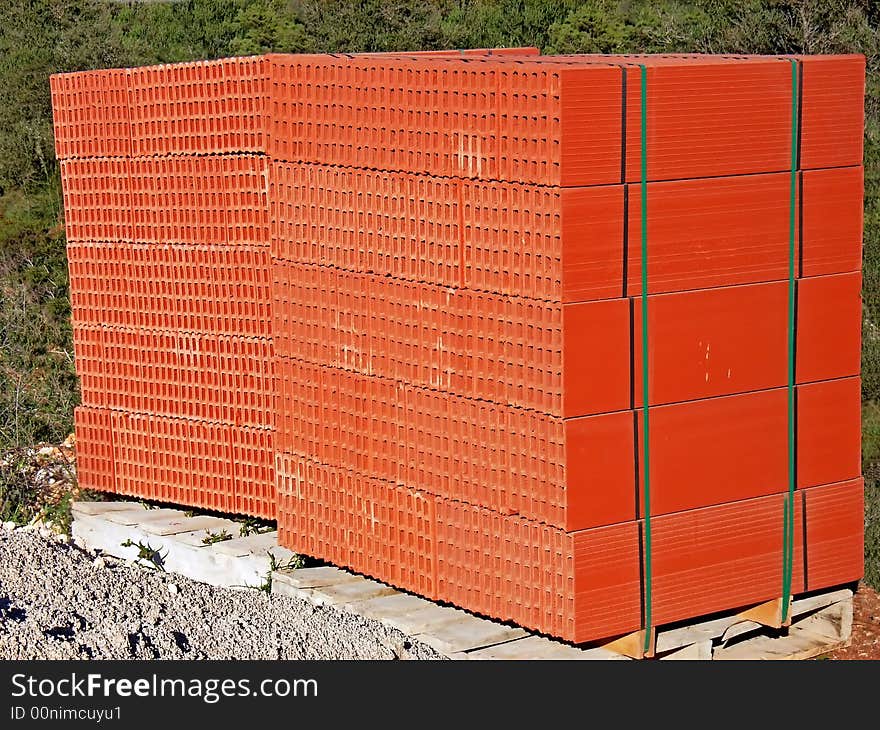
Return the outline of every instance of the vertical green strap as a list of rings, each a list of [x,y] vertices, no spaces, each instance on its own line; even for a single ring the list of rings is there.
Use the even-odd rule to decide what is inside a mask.
[[[640,184],[641,234],[641,310],[642,340],[642,371],[643,427],[642,432],[643,454],[644,548],[644,588],[645,628],[644,651],[649,652],[651,641],[652,615],[652,547],[650,489],[649,409],[648,280],[647,243],[648,245],[647,218],[647,71],[645,65],[640,64],[641,93],[640,100],[641,133],[640,146],[641,176]]]
[[[788,309],[788,491],[784,503],[782,620],[787,621],[792,589],[794,542],[794,513],[796,477],[795,368],[796,300],[795,260],[796,256],[796,215],[797,195],[799,84],[798,73],[798,60],[789,58],[792,73],[791,118],[791,151],[789,225]]]

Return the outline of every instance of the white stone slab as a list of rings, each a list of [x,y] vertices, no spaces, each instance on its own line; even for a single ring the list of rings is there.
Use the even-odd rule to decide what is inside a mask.
[[[719,639],[723,643],[743,634],[761,629],[761,625],[752,621],[743,619],[737,614],[733,614],[672,629],[658,631],[656,642],[656,652],[662,653],[696,644],[711,639]],[[792,602],[791,615],[795,619],[804,614],[846,600],[852,596],[852,591],[848,589],[839,590],[798,599]]]
[[[159,552],[163,557],[163,566],[166,571],[180,574],[208,584],[227,587],[260,587],[265,581],[269,572],[268,558],[255,556],[235,557],[220,553],[207,546],[198,547],[178,541],[174,535],[151,535],[136,525],[119,524],[99,516],[80,515],[72,521],[73,536],[79,539],[88,547],[127,560],[136,560],[138,551],[137,543],[142,543]],[[129,547],[122,546],[129,541],[136,544]]]
[[[521,638],[528,635],[524,629],[503,624],[469,615],[434,627],[429,630],[416,635],[417,639],[446,655],[486,647]]]
[[[216,534],[220,533],[225,529],[230,535],[235,535],[240,527],[239,523],[221,518],[211,517],[205,519],[218,520],[211,527],[178,533],[175,534],[175,539],[186,544],[197,547],[202,547],[206,546],[204,539],[209,536],[209,532]]]
[[[141,507],[135,507],[127,510],[111,511],[101,516],[106,520],[120,525],[129,526],[138,526],[151,521],[160,521],[172,518],[180,518],[185,517],[185,513],[179,510],[169,509],[158,509],[152,510]]]
[[[273,587],[276,580],[282,585],[288,585],[292,587],[303,589],[334,585],[344,582],[358,580],[361,576],[356,575],[332,566],[319,566],[310,568],[302,568],[294,570],[277,570],[273,575]]]
[[[203,538],[208,536],[208,531],[218,535],[224,530],[232,536],[238,535],[238,526],[235,522],[221,518],[205,515],[191,517],[185,515],[158,520],[148,520],[143,523],[143,529],[153,535],[172,535],[200,531]]]
[[[276,566],[283,567],[289,564],[298,557],[297,553],[279,545],[276,545],[266,550],[266,553],[270,554],[274,557]]]
[[[350,610],[367,618],[381,621],[386,618],[394,617],[409,614],[432,607],[436,605],[426,599],[413,595],[402,593],[395,593],[366,600],[348,606]]]
[[[799,599],[792,602],[791,615],[795,618],[808,612],[817,610],[853,597],[853,591],[849,589],[840,589],[840,590]]]
[[[312,589],[314,603],[318,605],[342,605],[351,604],[370,599],[391,595],[397,593],[396,589],[383,583],[364,578],[359,580],[343,582],[335,585],[324,586]]]
[[[290,597],[306,601],[310,603],[316,603],[313,599],[314,593],[314,589],[300,588],[291,585],[279,579],[279,572],[277,571],[272,573],[271,588],[272,595],[278,595]]]
[[[234,556],[259,555],[266,557],[266,552],[278,546],[278,531],[271,532],[235,538],[231,540],[216,543],[215,547],[222,552]]]
[[[713,654],[714,660],[779,660],[806,659],[826,653],[844,644],[844,640],[830,641],[826,638],[793,630],[786,636],[776,637],[756,636],[729,647],[718,647]]]
[[[100,515],[108,512],[115,511],[130,510],[136,504],[126,501],[114,501],[112,502],[73,502],[71,506],[71,510],[74,515],[80,514],[89,515]]]
[[[464,616],[470,616],[466,612],[449,607],[440,606],[432,603],[430,607],[404,614],[387,616],[380,619],[382,623],[411,636],[426,632],[449,622],[457,620]]]

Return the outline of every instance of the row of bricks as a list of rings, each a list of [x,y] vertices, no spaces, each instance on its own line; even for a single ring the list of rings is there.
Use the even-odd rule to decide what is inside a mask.
[[[269,60],[263,56],[212,61],[53,75],[49,78],[52,93],[57,157],[62,159],[74,157],[143,155],[229,151],[260,152],[265,150],[265,112],[270,73]]]
[[[257,427],[272,427],[274,420],[275,392],[274,364],[271,341],[260,338],[207,335],[161,330],[156,331],[105,327],[74,326],[74,348],[77,371],[81,382],[82,402],[88,406],[119,409],[210,420]]]
[[[568,541],[555,534],[551,543],[559,557],[535,564],[535,553],[546,554],[543,544],[528,540],[527,535],[541,534],[535,526],[512,523],[513,530],[503,530],[501,541],[485,512],[452,502],[452,511],[437,522],[438,592],[450,601],[480,613],[518,621],[522,611],[527,613],[526,624],[573,641],[588,641],[634,631],[642,626],[639,525],[631,523],[572,534]],[[656,626],[778,598],[782,592],[782,535],[783,495],[772,496],[659,517],[652,521],[652,620]],[[795,501],[795,549],[791,587],[795,594],[856,581],[863,574],[863,481],[859,480],[805,490]],[[564,632],[538,618],[561,599],[540,600],[541,594],[552,596],[561,589],[564,597],[574,602],[563,624],[574,628]],[[510,569],[505,558],[510,554],[523,567]],[[563,586],[560,573],[569,569],[574,578]],[[513,589],[502,592],[497,588],[512,581]],[[532,586],[531,591],[517,588],[523,583]]]
[[[120,156],[265,151],[266,110],[271,76],[271,56],[253,56],[133,68],[57,74],[50,77],[55,127],[56,154],[61,159],[116,155]],[[476,50],[463,52],[464,56],[538,54],[535,48]],[[463,53],[451,51],[430,54],[455,56]]]
[[[633,520],[645,510],[639,499],[642,412],[626,411],[568,420],[362,375],[278,357],[276,433],[279,450],[479,506],[504,514],[516,513],[569,531]],[[785,388],[656,407],[650,410],[652,513],[656,515],[782,491],[787,483],[787,396]],[[859,476],[860,384],[856,377],[797,386],[796,395],[797,488],[802,488]]]
[[[193,419],[159,417],[154,415],[79,406],[75,412],[79,485],[83,488],[220,511],[275,519],[274,433],[268,429],[248,428]]]
[[[170,333],[137,333],[108,329],[81,329],[76,332],[77,361],[83,384],[83,399],[86,404],[270,426],[276,411],[275,391],[281,391],[278,406],[280,443],[333,463],[337,461],[480,504],[523,513],[556,524],[568,526],[620,521],[636,511],[632,495],[635,421],[625,413],[566,421],[333,370],[323,370],[282,359],[276,384],[267,343],[208,338]],[[745,477],[773,462],[777,479],[783,478],[784,400],[778,390],[774,395],[760,394],[711,401],[654,409],[656,453],[685,444],[689,450],[700,436],[708,440],[699,453],[706,458],[707,480],[719,461],[737,464],[725,480],[714,479],[716,490],[707,494],[694,480],[693,458],[684,473],[668,469],[664,479],[655,475],[656,505],[679,505],[682,500],[707,499],[748,482]],[[800,485],[814,484],[832,474],[858,472],[858,382],[853,379],[799,388]],[[601,482],[616,499],[601,497],[596,505],[568,486]],[[669,441],[662,427],[665,422],[681,425],[690,429],[683,438]],[[723,439],[710,425],[730,422],[738,425]],[[106,350],[102,338],[108,334],[114,339]],[[667,497],[664,483],[675,487]],[[662,457],[658,463],[679,463]],[[583,498],[570,502],[571,492]],[[258,347],[258,356],[245,351]]]
[[[558,188],[455,180],[300,164],[268,163],[264,157],[212,157],[71,160],[62,163],[68,241],[138,241],[154,243],[270,243],[277,258],[434,283],[567,302],[614,297],[641,292],[639,187]],[[654,293],[786,278],[788,258],[789,175],[775,174],[656,183],[649,185],[648,251],[649,291]],[[803,171],[797,202],[797,274],[810,276],[855,270],[861,265],[862,167]]]
[[[104,73],[96,77],[69,75],[52,77],[59,157],[218,152],[260,149],[260,139],[275,158],[337,165],[570,186],[604,184],[639,179],[639,69],[636,62],[593,57],[455,58],[276,56],[250,58],[248,71],[254,79],[253,108],[225,112],[218,102],[225,96],[216,79],[209,79],[209,65],[195,66],[203,81],[169,83],[174,67],[166,66]],[[648,170],[654,180],[779,171],[789,168],[792,84],[790,63],[780,58],[723,58],[712,56],[697,60],[646,59],[650,132]],[[864,79],[863,57],[800,57],[802,81],[800,159],[804,168],[856,165],[861,161]],[[65,94],[63,85],[90,84],[121,99],[127,94],[129,106],[82,103],[90,95]],[[252,131],[251,148],[237,136],[224,137],[225,124]]]
[[[623,167],[626,180],[638,180],[640,172],[639,69],[636,62],[595,57],[539,57],[514,64],[489,60],[451,61],[447,59],[399,60],[379,70],[368,58],[332,63],[294,56],[275,61],[268,139],[270,154],[280,159],[315,161],[377,169],[424,171],[447,176],[526,181],[569,186],[620,182]],[[720,58],[714,56],[680,62],[647,57],[647,104],[650,126],[648,170],[652,179],[676,179],[785,170],[790,164],[792,65],[782,58]],[[801,162],[805,168],[857,164],[860,159],[864,60],[860,57],[804,57],[797,62],[802,66]],[[620,112],[625,96],[626,120]],[[613,63],[628,64],[624,71]]]
[[[272,252],[276,258],[447,285],[567,302],[635,295],[641,292],[640,193],[638,185],[583,188],[559,188],[436,178],[421,175],[272,162],[270,177]],[[655,293],[783,279],[788,276],[790,175],[774,174],[652,183],[648,187],[648,291]],[[856,271],[861,265],[863,168],[859,167],[799,172],[796,258],[799,276],[809,276]]]
[[[592,641],[634,631],[642,627],[641,526],[637,521],[571,533],[531,521],[447,499],[282,453],[277,457],[279,539],[283,546],[362,572],[405,589],[575,642]],[[735,606],[755,604],[780,596],[782,589],[783,494],[765,496],[652,519],[653,617],[655,625],[693,618]],[[855,480],[804,490],[795,498],[795,549],[792,586],[795,593],[833,586],[858,579],[862,575],[863,481]]]
[[[268,160],[261,156],[213,156],[202,157],[82,159],[62,160],[61,167],[64,195],[65,223],[68,241],[136,241],[146,243],[233,244],[269,245]]]
[[[112,325],[148,329],[174,329],[205,333],[272,337],[272,282],[271,259],[268,248],[255,246],[207,246],[100,243],[69,243],[67,249],[73,317],[77,325]]]
[[[267,251],[256,249],[71,244],[69,252],[73,312],[77,325],[111,325],[264,336],[274,334],[278,353],[379,374],[432,387],[569,416],[630,408],[630,337],[639,338],[640,303],[624,300],[562,305],[418,285],[382,277],[344,273],[331,268],[275,263],[274,298],[269,298]],[[654,297],[649,307],[652,354],[652,404],[765,388],[785,383],[786,284],[778,283]],[[858,373],[859,276],[853,274],[800,280],[798,318],[798,382],[807,382]],[[640,348],[635,348],[635,403],[640,402]]]
[[[620,299],[571,304],[553,303],[403,281],[378,275],[348,273],[333,268],[276,261],[273,267],[274,344],[278,354],[477,398],[570,417],[631,408],[641,403],[641,301]],[[775,387],[787,383],[788,285],[785,281],[651,296],[649,304],[649,391],[652,405]],[[797,282],[797,382],[809,382],[858,374],[860,365],[861,275],[853,273],[802,279]]]

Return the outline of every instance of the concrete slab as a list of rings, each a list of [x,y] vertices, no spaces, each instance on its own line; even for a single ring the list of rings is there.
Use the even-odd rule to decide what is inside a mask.
[[[104,515],[94,516],[81,514],[72,521],[72,534],[88,547],[127,560],[136,560],[138,550],[136,546],[122,547],[129,542],[147,544],[162,555],[164,568],[167,572],[180,574],[208,584],[227,587],[257,587],[263,584],[269,572],[268,558],[264,556],[233,557],[213,550],[211,546],[193,546],[177,540],[175,535],[155,535],[147,533],[141,525],[120,524],[106,519]],[[141,509],[142,513],[150,513]]]
[[[429,608],[422,609],[408,613],[383,617],[381,622],[406,634],[413,636],[423,633],[465,616],[470,616],[465,612],[455,608],[441,606],[432,603]]]
[[[221,518],[210,517],[209,519],[218,521],[207,528],[203,528],[185,532],[175,533],[175,539],[185,544],[197,547],[205,547],[204,538],[208,536],[208,532],[218,533],[224,530],[233,535],[237,534],[240,527],[239,523]]]
[[[136,506],[128,510],[110,511],[105,514],[101,515],[106,520],[120,525],[129,526],[138,526],[150,521],[160,521],[177,517],[185,517],[185,513],[179,510],[169,509],[161,509],[149,510]]]
[[[307,601],[311,603],[315,604],[314,597],[314,589],[300,588],[295,587],[287,583],[278,580],[278,572],[272,572],[271,594],[276,595],[281,595]]]
[[[359,580],[344,582],[335,585],[325,586],[313,589],[313,602],[319,605],[338,605],[342,606],[369,599],[391,595],[397,593],[396,589],[383,583],[365,578]]]
[[[523,628],[510,626],[474,616],[468,615],[434,627],[428,631],[418,634],[416,638],[446,655],[485,647],[525,637],[529,634]]]
[[[814,611],[850,598],[853,596],[853,591],[849,589],[841,589],[827,593],[794,600],[791,605],[791,616],[795,618],[809,612]]]
[[[319,566],[310,568],[303,568],[292,570],[280,570],[273,572],[273,586],[276,579],[282,584],[301,589],[334,585],[344,582],[357,580],[362,577],[332,566]]]
[[[266,552],[272,555],[275,560],[275,564],[279,566],[284,566],[289,564],[298,557],[297,553],[279,545],[275,545],[274,547],[268,548]]]
[[[692,644],[676,649],[659,658],[672,661],[679,660],[711,660],[713,655],[712,642],[710,639]]]
[[[144,530],[150,534],[159,535],[174,535],[197,531],[201,532],[202,538],[206,537],[209,531],[218,535],[224,530],[233,536],[238,535],[239,525],[233,521],[207,515],[188,517],[184,515],[158,520],[149,520],[142,523]]]
[[[267,551],[278,546],[278,531],[271,532],[237,538],[214,544],[219,551],[229,555],[239,556],[252,555],[260,555],[265,557]]]
[[[112,502],[73,502],[71,506],[71,510],[74,515],[80,514],[93,516],[104,514],[108,512],[115,511],[130,510],[134,506],[138,506],[134,503],[126,501],[114,501]]]
[[[389,595],[373,598],[349,605],[348,608],[354,612],[365,617],[381,621],[386,618],[397,617],[433,607],[437,605],[426,599],[413,595],[401,593],[395,593]]]

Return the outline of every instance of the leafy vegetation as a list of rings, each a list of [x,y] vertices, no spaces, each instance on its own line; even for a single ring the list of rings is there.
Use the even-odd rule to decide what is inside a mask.
[[[89,499],[91,492],[77,490],[72,461],[60,450],[50,446],[50,453],[44,453],[44,449],[19,447],[6,450],[0,454],[0,522],[13,522],[20,525],[36,520],[54,525],[58,530],[68,532],[71,518],[71,502],[75,492],[77,499]]]
[[[163,555],[159,549],[152,548],[149,543],[144,543],[140,541],[134,543],[130,538],[120,544],[122,548],[136,547],[138,551],[137,553],[136,560],[141,562],[146,565],[152,566],[157,571],[165,572],[164,562],[167,557],[167,553]]]
[[[269,571],[266,575],[262,584],[258,586],[258,590],[271,594],[273,575],[274,571],[291,571],[306,567],[310,567],[310,562],[308,558],[297,554],[293,554],[285,560],[279,561],[273,552],[267,551],[269,563]]]
[[[48,77],[51,72],[177,61],[264,52],[341,52],[535,45],[548,52],[646,52],[815,53],[862,52],[868,57],[865,145],[865,240],[863,394],[865,405],[866,542],[868,579],[880,586],[880,217],[880,26],[880,4],[869,0],[675,0],[659,4],[644,0],[181,0],[174,2],[104,2],[100,0],[6,0],[0,8],[0,267],[0,448],[60,440],[71,430],[72,410],[78,399],[73,360],[58,171],[53,152]]]
[[[202,538],[202,543],[206,545],[211,545],[220,542],[231,540],[233,536],[225,529],[217,532],[206,531],[206,535]]]
[[[39,496],[34,487],[33,474],[26,451],[21,448],[7,453],[0,465],[0,521],[21,524],[27,523],[37,515],[40,509]]]
[[[261,534],[270,532],[276,529],[275,524],[256,518],[250,517],[246,517],[241,520],[239,532],[240,537],[246,537],[253,534]]]

